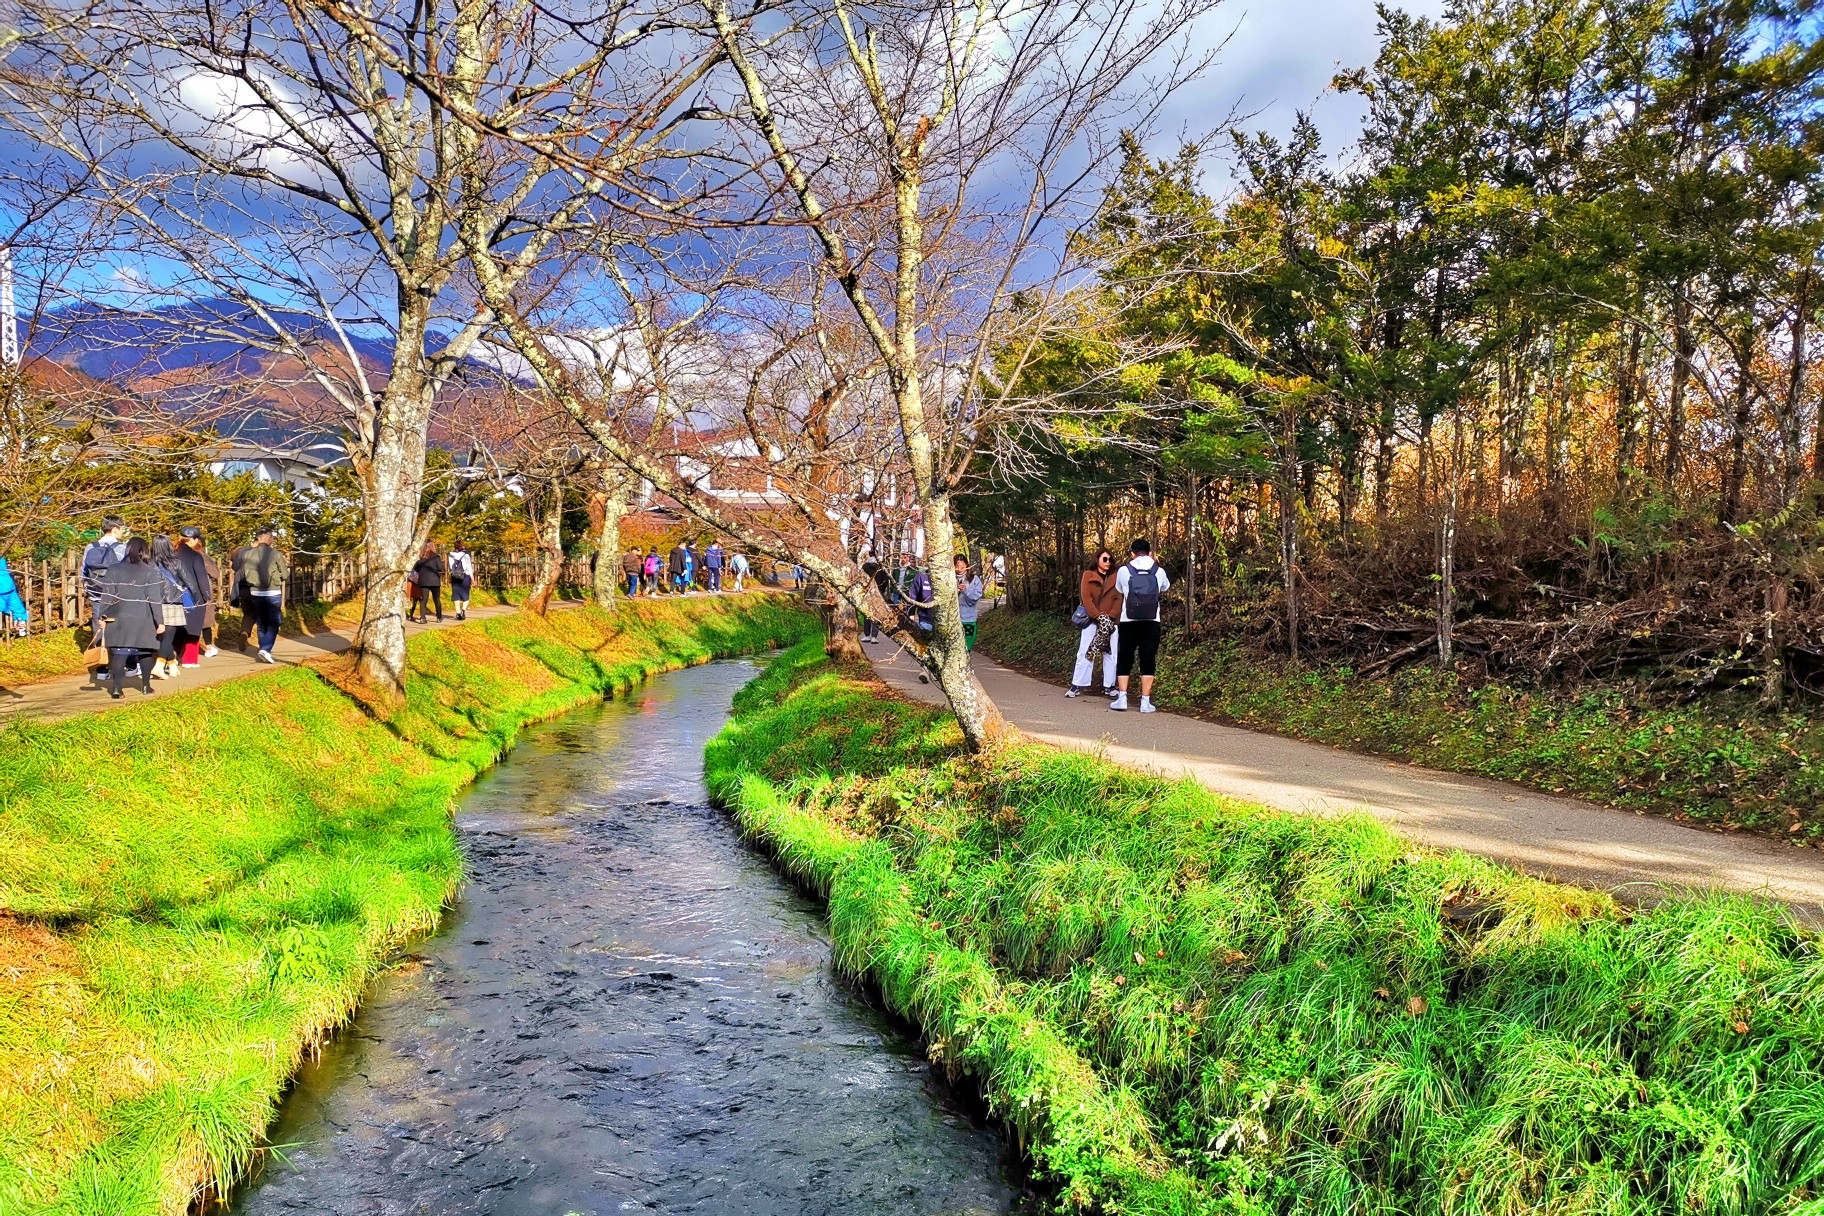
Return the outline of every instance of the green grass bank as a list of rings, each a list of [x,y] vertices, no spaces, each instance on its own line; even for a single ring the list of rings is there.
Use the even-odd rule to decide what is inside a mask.
[[[1808,845],[1824,845],[1824,715],[1761,712],[1749,696],[1721,696],[1687,704],[1650,703],[1620,686],[1598,686],[1576,695],[1495,684],[1475,686],[1430,667],[1412,666],[1388,676],[1358,677],[1347,669],[1291,666],[1250,656],[1229,639],[1187,637],[1182,630],[1168,629],[1160,654],[1157,702],[1160,707],[1462,772],[1473,773],[1706,825],[1753,831]],[[1068,679],[1080,635],[1053,614],[992,611],[981,618],[982,650],[1010,666],[1062,683]]]
[[[413,637],[405,704],[377,718],[312,668],[291,668],[48,725],[12,724],[0,736],[0,1214],[173,1216],[240,1176],[299,1060],[352,1012],[366,984],[408,940],[433,928],[460,880],[463,865],[450,815],[453,795],[505,752],[523,726],[629,687],[656,672],[799,640],[818,626],[786,596],[757,595],[626,606],[614,617],[590,608],[492,618]]]
[[[1539,882],[1473,858],[1416,851],[1367,819],[1323,820],[1287,815],[1043,745],[1021,744],[975,759],[945,716],[895,698],[866,673],[830,668],[815,646],[799,646],[740,696],[735,718],[706,751],[711,789],[782,866],[827,899],[838,964],[875,982],[890,1005],[923,1027],[932,1056],[977,1079],[1067,1209],[1122,1213],[1321,1213],[1332,1216],[1824,1214],[1824,958],[1817,943],[1771,911],[1729,899],[1674,903],[1633,915],[1599,894]]]

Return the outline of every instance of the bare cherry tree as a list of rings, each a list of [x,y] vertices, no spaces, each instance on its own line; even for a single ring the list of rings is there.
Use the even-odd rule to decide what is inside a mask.
[[[878,371],[899,472],[879,475],[916,501],[933,567],[932,629],[901,634],[939,682],[973,747],[985,745],[1000,729],[999,716],[967,664],[956,584],[944,557],[956,549],[952,502],[979,455],[1015,417],[1029,421],[1045,404],[1021,396],[1023,363],[1060,324],[1080,325],[1081,313],[1068,288],[1092,272],[1076,259],[1121,130],[1146,127],[1158,105],[1202,66],[1178,42],[1215,0],[1178,0],[1150,9],[1127,3],[961,4],[923,0],[855,8],[811,2],[769,6],[763,18],[708,0],[702,10],[716,53],[702,83],[707,95],[726,87],[726,100],[697,110],[729,115],[714,163],[732,167],[706,216],[702,191],[688,205],[672,203],[674,183],[628,182],[625,144],[567,139],[562,163],[577,179],[703,226],[748,223],[766,234],[764,262],[815,265],[818,284],[848,309]],[[607,451],[704,521],[765,551],[789,539],[692,484],[676,466],[593,419],[552,338],[510,279],[528,255],[492,233],[478,211],[460,224],[482,298],[541,377]],[[845,536],[843,515],[807,493],[791,510],[824,526],[791,553],[857,610],[885,612]],[[612,225],[596,234],[592,257],[610,263],[655,243],[620,241]],[[470,123],[478,156],[489,141],[513,140],[548,149],[554,142]],[[771,462],[816,443],[813,427],[783,427]],[[814,294],[798,301],[808,335],[828,302]]]
[[[762,159],[882,363],[932,563],[933,625],[926,661],[975,747],[995,733],[997,714],[967,664],[957,591],[946,557],[957,550],[952,504],[980,449],[1012,410],[1031,407],[1002,387],[1018,381],[1017,364],[1049,327],[1084,268],[1072,264],[1072,238],[1092,217],[1120,129],[1146,127],[1157,106],[1203,65],[1184,51],[1184,35],[1213,7],[1213,0],[1170,0],[1158,6],[1090,0],[1014,4],[920,0],[853,7],[844,1],[784,4],[767,25],[743,21],[721,0],[705,0],[737,88],[739,118],[764,152]]]
[[[631,5],[515,5],[486,0],[386,0],[361,6],[285,4],[274,0],[175,0],[150,13],[138,0],[92,0],[76,22],[57,0],[7,0],[4,25],[26,32],[10,49],[1,83],[6,123],[71,166],[83,187],[75,201],[107,219],[124,267],[152,298],[172,305],[203,304],[200,339],[228,337],[287,364],[334,417],[361,483],[365,510],[366,602],[358,642],[360,673],[375,688],[397,692],[403,675],[405,571],[432,522],[421,518],[428,425],[441,395],[461,379],[492,318],[465,285],[465,259],[455,240],[454,215],[468,205],[489,231],[508,237],[513,214],[547,179],[510,158],[478,159],[461,135],[473,129],[536,130],[538,107],[599,96],[606,65],[665,35],[664,24]],[[416,77],[495,82],[460,96],[412,86]],[[546,231],[520,234],[531,247],[558,238],[562,208]],[[538,260],[505,271],[515,288]],[[670,101],[662,88],[652,113],[662,114]]]

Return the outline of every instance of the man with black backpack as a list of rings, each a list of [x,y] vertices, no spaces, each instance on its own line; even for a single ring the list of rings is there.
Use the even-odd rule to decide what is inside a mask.
[[[1140,679],[1140,713],[1156,712],[1151,699],[1160,634],[1160,605],[1162,594],[1171,587],[1168,575],[1151,556],[1149,541],[1137,538],[1132,544],[1130,561],[1122,566],[1116,576],[1116,587],[1123,598],[1117,638],[1117,695],[1110,705],[1110,710],[1127,711],[1129,680],[1137,665]]]

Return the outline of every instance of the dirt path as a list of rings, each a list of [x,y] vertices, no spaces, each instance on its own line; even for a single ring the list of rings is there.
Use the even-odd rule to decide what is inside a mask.
[[[105,692],[105,682],[97,684],[85,673],[13,687],[0,687],[0,725],[22,716],[46,722],[83,713],[130,705],[143,698],[136,676],[128,678],[124,697],[116,702]],[[244,652],[222,647],[214,658],[204,659],[199,667],[182,671],[176,679],[152,682],[156,693],[182,691],[212,685],[272,669],[256,660],[252,645]],[[303,636],[281,635],[272,653],[278,665],[297,665],[310,658],[344,651],[352,644],[352,632],[327,629]],[[483,619],[518,611],[513,605],[472,608],[468,619]],[[452,613],[441,622],[406,626],[407,636],[456,624]]]
[[[1549,795],[1484,778],[1451,774],[1320,745],[1168,714],[1113,713],[1099,694],[1068,700],[1060,688],[1017,673],[977,655],[976,673],[1007,719],[1033,737],[1056,745],[1103,752],[1112,760],[1174,776],[1189,774],[1217,792],[1295,812],[1330,813],[1363,808],[1400,834],[1425,845],[1477,854],[1545,878],[1612,891],[1630,903],[1650,902],[1671,890],[1722,890],[1760,894],[1788,904],[1809,924],[1824,927],[1824,854],[1758,837],[1698,830],[1659,818]],[[897,689],[927,702],[942,703],[935,687],[918,684],[915,664],[886,644],[868,648],[880,674]]]

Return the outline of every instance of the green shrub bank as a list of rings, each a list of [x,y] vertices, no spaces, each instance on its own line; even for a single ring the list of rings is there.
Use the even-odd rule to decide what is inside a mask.
[[[804,646],[753,688],[706,756],[712,790],[787,869],[827,897],[839,964],[876,981],[888,1002],[923,1026],[933,1055],[978,1078],[1069,1207],[1128,1213],[1650,1213],[1824,1213],[1824,964],[1816,941],[1747,901],[1681,902],[1629,916],[1602,895],[1541,883],[1472,858],[1417,852],[1365,818],[1336,821],[1290,816],[1036,744],[969,758],[946,717],[892,698],[868,675],[834,671]]]
[[[1414,666],[1385,677],[1356,678],[1348,669],[1293,668],[1249,656],[1230,639],[1187,637],[1169,628],[1161,649],[1157,702],[1164,707],[1458,771],[1474,773],[1710,825],[1748,829],[1807,844],[1824,843],[1824,719],[1796,712],[1768,715],[1749,700],[1726,697],[1683,705],[1647,704],[1623,688],[1605,686],[1570,695],[1492,684],[1476,688],[1431,667]],[[982,616],[979,645],[998,659],[1047,678],[1068,680],[1079,634],[1053,614],[996,611]]]
[[[760,595],[627,606],[617,617],[586,609],[493,618],[412,638],[406,703],[379,720],[310,668],[291,668],[48,725],[13,724],[0,735],[0,1211],[125,1216],[184,1213],[202,1188],[223,1189],[245,1166],[300,1055],[351,1012],[364,986],[402,943],[434,926],[463,868],[450,818],[451,796],[506,750],[524,725],[632,685],[654,672],[798,640],[817,624],[785,597]]]

